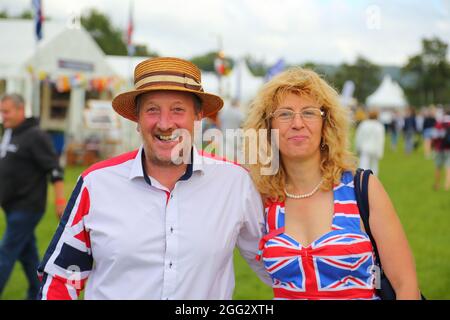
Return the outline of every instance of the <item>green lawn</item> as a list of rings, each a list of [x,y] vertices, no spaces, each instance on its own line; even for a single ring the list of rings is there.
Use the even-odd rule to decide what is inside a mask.
[[[414,154],[407,156],[401,151],[391,152],[387,141],[385,157],[380,165],[380,178],[389,194],[401,219],[416,259],[417,270],[421,289],[428,299],[450,299],[450,192],[432,190],[434,170],[433,161],[424,159],[422,150],[417,150]],[[236,286],[234,299],[272,299],[271,289],[259,281],[237,252],[235,256]],[[57,220],[54,213],[53,202],[53,193],[49,191],[49,203],[47,212],[37,229],[38,246],[42,257],[57,226]],[[26,291],[26,281],[20,265],[16,264],[14,271],[3,294],[3,299],[23,299]],[[77,167],[66,169],[66,193],[68,197],[74,186],[78,175],[84,168]],[[5,224],[4,214],[0,213],[0,234],[3,235]]]

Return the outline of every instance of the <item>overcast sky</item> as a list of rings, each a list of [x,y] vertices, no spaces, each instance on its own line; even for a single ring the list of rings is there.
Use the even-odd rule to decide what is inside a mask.
[[[403,65],[410,56],[421,52],[421,38],[436,36],[450,44],[450,0],[371,0],[189,0],[134,0],[134,19],[135,31],[133,35],[135,42],[143,43],[160,54],[188,58],[217,49],[220,37],[226,54],[234,58],[249,54],[270,63],[282,57],[290,63],[303,63],[307,61],[335,64],[346,62],[352,63],[357,55],[361,55],[378,64]],[[129,14],[129,0],[79,0],[73,1],[43,0],[44,15],[50,16],[54,20],[68,20],[72,12],[83,13],[94,7],[109,16],[117,27],[126,28]],[[11,15],[19,14],[25,9],[31,8],[31,0],[0,0],[0,11],[5,10]]]

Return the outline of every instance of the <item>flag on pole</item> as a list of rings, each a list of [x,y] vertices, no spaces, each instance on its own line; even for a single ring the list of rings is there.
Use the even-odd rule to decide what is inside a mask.
[[[133,13],[133,1],[130,1],[129,19],[128,24],[127,30],[126,39],[128,54],[129,56],[133,56],[135,52],[135,49],[132,43],[132,35],[134,30]]]
[[[281,58],[271,67],[269,69],[266,75],[265,76],[265,81],[268,81],[277,74],[281,72],[285,69],[285,62],[283,58]]]
[[[43,35],[42,34],[42,26],[44,21],[44,17],[42,11],[42,1],[40,0],[32,0],[32,5],[34,14],[35,30],[35,34],[38,41],[42,39]]]
[[[352,100],[354,91],[355,89],[355,85],[353,81],[349,80],[346,80],[344,84],[340,98],[341,98],[341,103],[345,106],[349,106]]]

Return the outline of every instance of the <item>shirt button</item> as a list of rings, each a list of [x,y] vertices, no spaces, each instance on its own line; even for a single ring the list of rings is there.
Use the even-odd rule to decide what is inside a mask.
[[[173,263],[171,261],[169,264],[169,268],[172,268]]]
[[[173,199],[173,194],[172,195],[171,193],[170,198]]]
[[[174,230],[172,226],[170,229],[171,234],[172,233],[173,233]]]

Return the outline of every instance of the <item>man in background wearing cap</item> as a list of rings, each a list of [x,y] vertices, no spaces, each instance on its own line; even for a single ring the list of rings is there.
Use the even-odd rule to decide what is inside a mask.
[[[96,164],[81,174],[57,231],[39,268],[42,283],[40,299],[76,299],[88,280],[85,290],[85,299],[231,299],[234,287],[233,254],[236,245],[241,254],[265,282],[271,283],[270,278],[255,260],[263,226],[263,209],[261,199],[248,174],[243,168],[229,162],[210,158],[194,147],[186,135],[180,136],[181,130],[193,137],[194,122],[219,110],[224,103],[220,97],[202,91],[200,70],[188,61],[174,58],[158,58],[142,62],[135,69],[135,90],[118,95],[113,101],[113,107],[121,116],[136,122],[144,145],[140,149]],[[181,154],[190,163],[174,164],[172,159],[174,148],[182,141],[188,144],[189,154]]]

